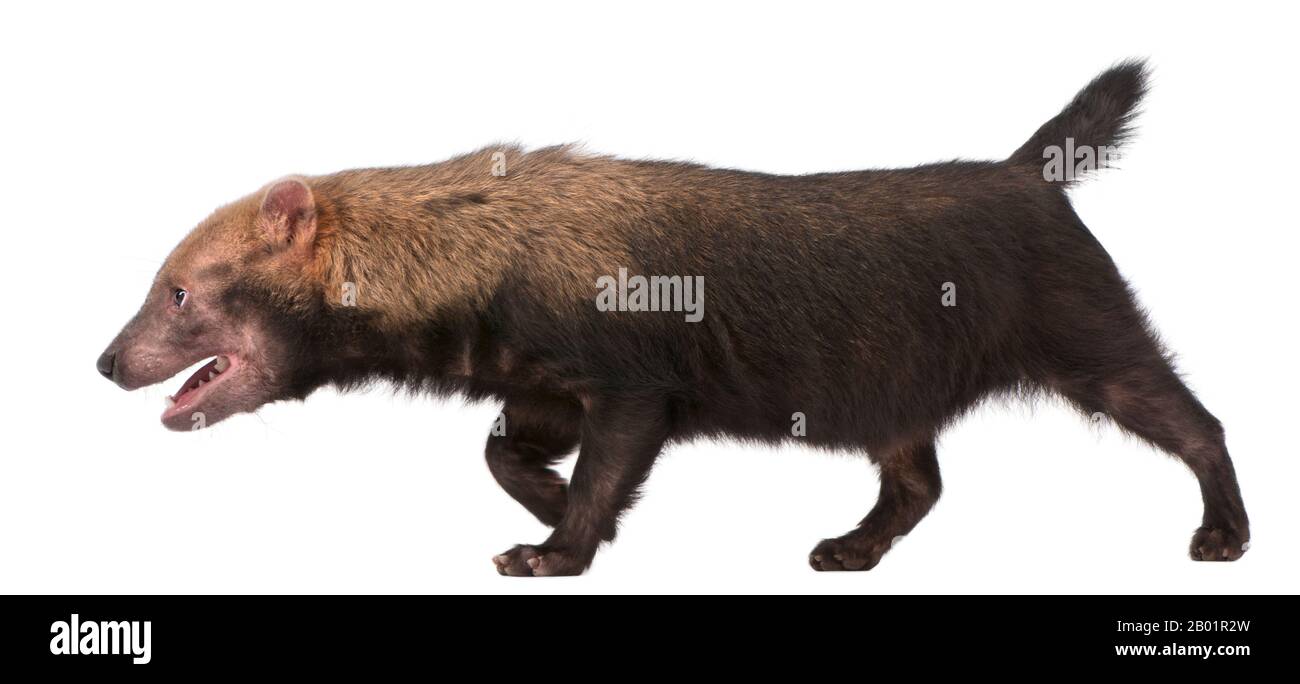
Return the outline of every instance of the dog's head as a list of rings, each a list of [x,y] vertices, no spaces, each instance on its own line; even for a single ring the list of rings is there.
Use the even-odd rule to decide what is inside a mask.
[[[304,371],[311,357],[298,322],[321,296],[320,278],[314,277],[317,234],[317,206],[308,182],[293,178],[276,182],[261,192],[220,209],[194,229],[174,250],[156,276],[142,306],[97,360],[100,373],[128,391],[162,382],[205,358],[211,359],[171,395],[161,420],[168,429],[179,430],[210,425],[237,413],[251,411],[269,402],[304,395]]]

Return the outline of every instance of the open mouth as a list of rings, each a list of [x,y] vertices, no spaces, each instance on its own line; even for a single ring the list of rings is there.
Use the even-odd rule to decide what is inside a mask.
[[[212,391],[213,387],[222,383],[239,368],[240,364],[236,357],[223,355],[218,356],[202,366],[184,383],[176,394],[167,398],[167,407],[161,417],[166,420],[188,412],[197,410],[205,396]]]

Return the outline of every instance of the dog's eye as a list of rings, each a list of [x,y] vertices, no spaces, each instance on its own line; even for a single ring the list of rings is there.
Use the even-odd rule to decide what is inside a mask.
[[[187,291],[183,289],[176,289],[173,297],[176,308],[182,307],[186,302],[188,295]]]

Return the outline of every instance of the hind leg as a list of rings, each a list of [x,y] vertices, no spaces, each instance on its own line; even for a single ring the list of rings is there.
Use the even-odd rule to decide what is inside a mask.
[[[1232,561],[1241,557],[1249,545],[1249,524],[1231,459],[1226,448],[1223,429],[1217,419],[1206,410],[1182,382],[1162,355],[1155,353],[1144,356],[1142,361],[1131,360],[1122,367],[1097,375],[1075,373],[1063,388],[1065,394],[1087,412],[1101,411],[1124,429],[1182,460],[1197,477],[1204,503],[1203,518],[1191,541],[1190,554],[1193,559],[1208,561]]]
[[[871,570],[890,548],[897,537],[907,534],[927,514],[939,497],[941,489],[940,473],[933,439],[926,440],[887,450],[879,459],[880,475],[880,494],[874,507],[856,529],[838,538],[825,540],[816,546],[809,557],[810,564],[817,571]]]
[[[562,519],[567,507],[567,486],[563,478],[551,467],[576,448],[579,440],[580,412],[577,407],[557,400],[532,400],[510,399],[503,408],[505,434],[489,436],[485,452],[487,464],[491,473],[504,490],[544,524],[553,527]]]

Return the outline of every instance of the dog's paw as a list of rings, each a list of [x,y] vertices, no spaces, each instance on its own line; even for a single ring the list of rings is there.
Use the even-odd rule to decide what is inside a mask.
[[[1204,561],[1234,561],[1240,559],[1249,547],[1249,540],[1242,535],[1224,528],[1202,526],[1194,533],[1189,550],[1189,555],[1193,560]]]
[[[492,559],[500,575],[523,577],[564,576],[579,575],[587,568],[588,561],[580,558],[561,548],[546,546],[518,545]]]
[[[888,544],[875,544],[855,538],[841,537],[842,538],[822,540],[809,555],[809,563],[815,571],[866,571],[875,567],[889,548]]]

